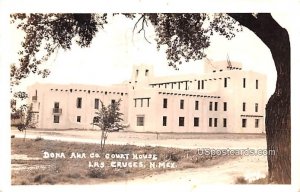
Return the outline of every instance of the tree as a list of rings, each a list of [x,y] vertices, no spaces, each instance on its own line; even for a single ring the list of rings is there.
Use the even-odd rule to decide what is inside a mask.
[[[134,19],[138,18],[134,31],[137,27],[137,24],[141,21],[141,27],[137,33],[144,32],[149,21],[154,26],[155,30],[158,49],[162,46],[167,46],[166,53],[169,65],[175,67],[183,61],[202,59],[205,55],[204,50],[210,46],[210,38],[215,32],[229,39],[233,38],[237,32],[241,30],[240,26],[246,27],[260,38],[265,45],[270,49],[277,71],[277,77],[276,90],[269,100],[266,109],[266,124],[267,150],[276,149],[276,155],[268,157],[269,178],[271,182],[282,183],[291,183],[291,151],[290,132],[291,128],[290,117],[290,48],[289,35],[286,29],[282,28],[269,13],[258,14],[242,13],[230,13],[226,14],[124,14],[127,18]],[[25,31],[26,35],[25,41],[22,44],[24,50],[20,52],[20,66],[12,67],[11,72],[13,79],[17,81],[29,75],[29,73],[38,71],[38,65],[43,61],[37,59],[36,53],[43,48],[47,50],[46,59],[58,48],[70,49],[73,39],[83,47],[89,46],[90,42],[97,31],[97,26],[103,27],[107,22],[107,14],[90,14],[12,14],[12,22],[19,22],[18,27]]]
[[[120,111],[120,107],[121,99],[119,99],[119,100],[110,104],[106,107],[102,101],[100,99],[101,107],[95,114],[96,116],[94,117],[93,122],[92,124],[97,126],[100,128],[101,132],[101,138],[100,147],[102,152],[104,151],[105,143],[108,136],[108,132],[113,128],[115,128],[119,129],[123,127],[121,123],[120,125],[120,122],[123,121],[122,116],[123,115]]]
[[[27,129],[35,126],[35,124],[32,120],[33,117],[32,104],[30,105],[23,105],[20,107],[21,119],[21,123],[17,126],[18,130],[22,132],[24,131],[24,140],[25,142],[26,135],[26,131]]]

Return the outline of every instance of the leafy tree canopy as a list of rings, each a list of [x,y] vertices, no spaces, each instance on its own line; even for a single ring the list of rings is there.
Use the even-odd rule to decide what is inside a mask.
[[[66,50],[70,49],[73,43],[76,43],[82,47],[89,47],[93,38],[99,30],[104,28],[104,25],[108,23],[108,14],[62,14],[58,13],[42,14],[26,14],[19,13],[11,15],[11,23],[15,23],[19,29],[25,32],[25,36],[24,40],[21,44],[22,48],[18,53],[20,57],[19,64],[15,64],[11,65],[11,85],[18,84],[21,79],[26,78],[31,72],[46,77],[51,73],[48,69],[41,69],[39,65],[48,60],[51,55],[60,48]],[[145,34],[145,28],[150,23],[154,26],[155,30],[157,46],[158,50],[162,46],[167,46],[166,53],[169,65],[175,67],[183,61],[187,62],[191,59],[196,60],[201,59],[206,56],[204,50],[210,46],[210,38],[212,34],[217,33],[229,39],[233,38],[236,32],[242,29],[232,18],[225,14],[209,14],[204,13],[200,14],[121,14],[130,19],[136,19],[137,21],[133,29],[139,33],[143,31]],[[137,29],[137,23],[141,23],[141,28]]]

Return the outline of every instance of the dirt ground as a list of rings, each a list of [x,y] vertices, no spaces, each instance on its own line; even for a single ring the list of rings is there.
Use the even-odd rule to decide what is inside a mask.
[[[230,184],[235,183],[235,179],[242,176],[249,180],[249,181],[265,177],[267,170],[267,156],[255,154],[256,155],[243,155],[231,160],[219,163],[219,164],[207,167],[196,168],[185,170],[172,171],[161,174],[150,175],[142,178],[138,178],[128,181],[114,181],[102,184],[105,187],[109,187],[109,189],[116,189],[124,187],[134,190],[134,186],[146,184],[162,185],[171,182],[177,185],[185,186],[185,189],[190,188],[196,188],[203,184]],[[266,142],[265,135],[261,134],[169,134],[143,133],[121,132],[113,132],[109,134],[107,143],[110,144],[121,144],[119,145],[130,144],[140,146],[159,146],[186,149],[208,149],[212,150],[222,149],[243,150],[248,149],[253,150],[266,149]],[[59,131],[33,130],[29,130],[26,137],[34,139],[38,137],[49,140],[55,140],[70,141],[90,143],[99,143],[100,131],[69,130]],[[13,129],[11,134],[21,138],[25,135],[25,134]],[[112,183],[115,188],[111,188]]]

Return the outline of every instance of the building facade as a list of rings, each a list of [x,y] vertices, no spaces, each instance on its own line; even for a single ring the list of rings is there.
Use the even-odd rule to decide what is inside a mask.
[[[83,85],[75,84],[64,85],[50,84],[34,84],[28,88],[29,100],[33,107],[34,119],[37,128],[50,129],[91,129],[95,128],[92,124],[95,113],[100,107],[100,101],[107,105],[120,99],[122,100],[120,110],[123,114],[123,124],[128,125],[128,130],[139,132],[197,132],[220,133],[260,133],[265,132],[265,126],[266,86],[266,76],[256,72],[242,70],[242,64],[235,62],[228,62],[225,61],[212,63],[208,62],[204,65],[204,74],[193,74],[162,77],[155,77],[152,66],[144,65],[133,66],[132,75],[130,80],[121,84],[109,86]]]

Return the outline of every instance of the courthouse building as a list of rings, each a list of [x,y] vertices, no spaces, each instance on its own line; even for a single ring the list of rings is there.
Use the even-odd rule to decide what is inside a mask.
[[[48,129],[97,129],[92,124],[96,111],[101,107],[100,100],[106,105],[121,99],[120,111],[124,114],[123,119],[123,124],[129,127],[125,130],[140,132],[206,132],[217,133],[221,132],[238,133],[260,133],[265,131],[266,84],[266,76],[256,72],[242,70],[242,63],[222,61],[212,63],[208,62],[204,64],[204,73],[200,74],[193,74],[159,77],[155,77],[152,66],[144,65],[133,66],[131,79],[123,83],[110,86],[104,86],[73,84],[64,85],[54,84],[42,84],[36,83],[28,88],[29,101],[33,106],[34,120],[37,128]]]

